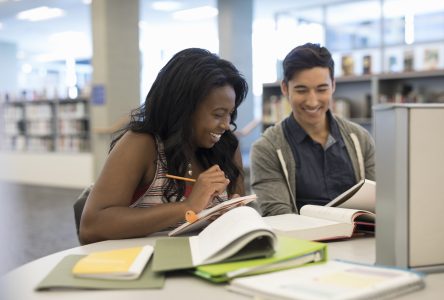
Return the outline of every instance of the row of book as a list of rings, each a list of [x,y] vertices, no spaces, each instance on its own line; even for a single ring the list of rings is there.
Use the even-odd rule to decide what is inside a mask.
[[[6,136],[2,138],[2,142],[1,149],[8,151],[19,151],[42,152],[49,152],[54,151],[56,146],[58,152],[84,152],[90,149],[89,139],[81,137],[77,137],[73,136],[57,138],[55,142],[52,138],[36,137],[26,137],[23,135],[19,135],[15,136]]]
[[[401,54],[389,54],[386,65],[386,72],[406,72],[431,70],[440,69],[440,50],[437,48],[429,48],[424,50],[422,62],[420,69],[415,68],[415,53],[412,49],[406,50]],[[358,59],[358,55],[348,54],[341,55],[341,76],[360,75],[373,74],[373,59],[371,54],[362,55],[361,70],[356,70],[356,59]]]

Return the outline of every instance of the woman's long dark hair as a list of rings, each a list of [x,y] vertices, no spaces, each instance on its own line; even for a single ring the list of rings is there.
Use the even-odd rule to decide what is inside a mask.
[[[161,69],[148,94],[144,104],[131,112],[131,121],[118,134],[111,143],[111,150],[125,132],[129,130],[140,133],[148,133],[158,136],[164,142],[168,173],[184,176],[191,158],[186,156],[186,149],[190,149],[190,143],[192,116],[198,106],[213,89],[228,85],[232,86],[236,94],[235,105],[230,124],[234,131],[236,127],[237,108],[246,97],[248,90],[248,86],[245,80],[233,64],[204,49],[190,48],[181,51],[174,55],[168,63]],[[233,194],[238,176],[243,176],[242,170],[234,163],[233,158],[239,143],[232,131],[227,130],[212,148],[208,149],[199,148],[195,154],[202,167],[206,169],[213,165],[218,164],[230,180],[227,191]],[[163,190],[165,198],[169,201],[179,201],[184,194],[185,184],[178,181],[176,186],[171,180]]]

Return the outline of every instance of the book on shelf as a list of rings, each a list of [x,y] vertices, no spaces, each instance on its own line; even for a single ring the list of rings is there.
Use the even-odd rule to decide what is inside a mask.
[[[390,55],[388,59],[388,71],[391,72],[399,72],[401,68],[400,67],[398,64],[398,58],[397,56],[393,54],[394,55]]]
[[[189,237],[172,237],[160,238],[156,240],[155,248],[153,258],[153,270],[159,272],[193,268],[201,265],[213,263],[241,260],[246,259],[271,256],[275,251],[277,236],[254,208],[246,206],[242,206],[230,210],[219,217],[211,223],[197,235]]]
[[[375,212],[376,194],[376,182],[368,179],[362,179],[356,184],[325,205],[328,207],[335,207],[348,208],[368,211],[373,213]]]
[[[351,54],[347,54],[342,56],[341,61],[342,75],[345,76],[354,75],[354,59],[352,55]]]
[[[363,58],[363,74],[371,74],[372,72],[372,56],[370,55],[364,55]]]
[[[271,227],[276,234],[314,241],[322,241],[349,238],[360,232],[369,232],[374,231],[375,217],[374,213],[367,211],[344,208],[313,205],[304,205],[300,210],[300,214],[286,214],[264,217],[264,221]]]
[[[213,207],[203,210],[197,214],[197,220],[193,222],[186,222],[183,224],[172,230],[168,234],[168,236],[176,236],[196,231],[201,229],[207,226],[218,217],[228,211],[236,207],[244,205],[256,200],[257,196],[254,194],[241,197],[237,197],[220,203]]]
[[[153,252],[153,248],[150,244],[145,246],[111,250],[94,252],[80,259],[74,266],[72,270],[73,275],[77,277],[88,278],[110,279],[121,280],[131,280],[136,279],[139,277],[146,266]]]
[[[264,101],[263,106],[262,122],[266,124],[274,124],[281,121],[289,115],[291,111],[291,107],[286,97],[282,95],[271,95],[268,99]]]
[[[234,278],[260,274],[309,265],[313,263],[326,261],[327,255],[327,244],[303,240],[282,236],[278,236],[278,240],[275,253],[270,257],[251,259],[239,261],[220,263],[199,266],[192,271],[196,275],[212,282],[225,282]]]
[[[405,72],[409,72],[414,71],[414,54],[413,50],[408,50],[404,51],[404,70]]]
[[[308,299],[319,300],[326,299],[331,300],[338,299],[387,299],[418,290],[425,286],[424,280],[421,274],[405,269],[399,269],[341,261],[333,260],[325,263],[312,265],[302,268],[297,268],[266,274],[233,279],[228,287],[229,290],[260,299]]]
[[[427,70],[433,70],[438,69],[439,65],[439,49],[435,48],[428,48],[424,50],[424,69]]]

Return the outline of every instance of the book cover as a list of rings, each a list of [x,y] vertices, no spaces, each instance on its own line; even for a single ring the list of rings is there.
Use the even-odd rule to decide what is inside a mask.
[[[271,256],[275,251],[277,237],[270,227],[264,222],[262,218],[256,210],[250,207],[242,206],[233,209],[225,213],[210,224],[196,236],[186,237],[176,237],[160,238],[156,240],[155,249],[153,259],[153,270],[159,272],[191,268],[201,265],[213,263],[240,260],[250,258],[264,257]]]
[[[96,252],[89,254],[78,261],[73,268],[72,272],[74,276],[88,278],[114,279],[123,280],[130,280],[138,278],[141,274],[153,252],[153,248],[150,244],[142,247],[136,247]]]
[[[260,298],[264,297],[272,299],[306,299],[319,300],[326,299],[330,300],[337,299],[385,299],[424,288],[424,279],[420,274],[404,269],[389,268],[378,266],[359,264],[335,260],[320,264],[311,265],[303,268],[296,268],[272,273],[233,279],[228,287],[232,291]]]
[[[165,279],[163,274],[153,272],[151,266],[151,261],[147,266],[142,273],[137,279],[129,280],[118,280],[110,279],[106,280],[93,278],[80,278],[73,275],[72,270],[75,264],[81,259],[85,257],[85,255],[68,255],[61,260],[48,274],[36,287],[36,291],[43,291],[57,289],[96,289],[100,290],[105,289],[113,290],[118,289],[159,289],[163,287]]]
[[[325,261],[327,257],[327,244],[281,236],[278,236],[278,241],[275,253],[271,257],[245,260],[241,261],[214,264],[199,266],[192,272],[196,275],[213,282],[225,282],[233,278],[272,272],[285,269],[303,266],[308,264]]]

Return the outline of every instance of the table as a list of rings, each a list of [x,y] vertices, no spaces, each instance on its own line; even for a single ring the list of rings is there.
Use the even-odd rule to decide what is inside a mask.
[[[129,299],[133,300],[142,299],[179,299],[183,300],[190,299],[235,299],[249,299],[248,297],[228,291],[224,285],[216,285],[188,274],[169,276],[166,280],[164,288],[156,290],[117,290],[97,291],[77,290],[66,290],[35,292],[34,288],[65,255],[72,254],[87,254],[94,251],[99,251],[150,244],[154,245],[155,237],[133,239],[105,241],[66,250],[38,259],[9,272],[0,279],[0,296],[1,300],[54,299],[61,299],[65,300],[74,299],[86,300],[91,299],[98,300]],[[328,242],[329,259],[338,259],[371,264],[375,262],[375,240],[371,236],[342,241]],[[444,293],[444,272],[426,275],[426,289],[399,297],[398,299],[440,299]]]

